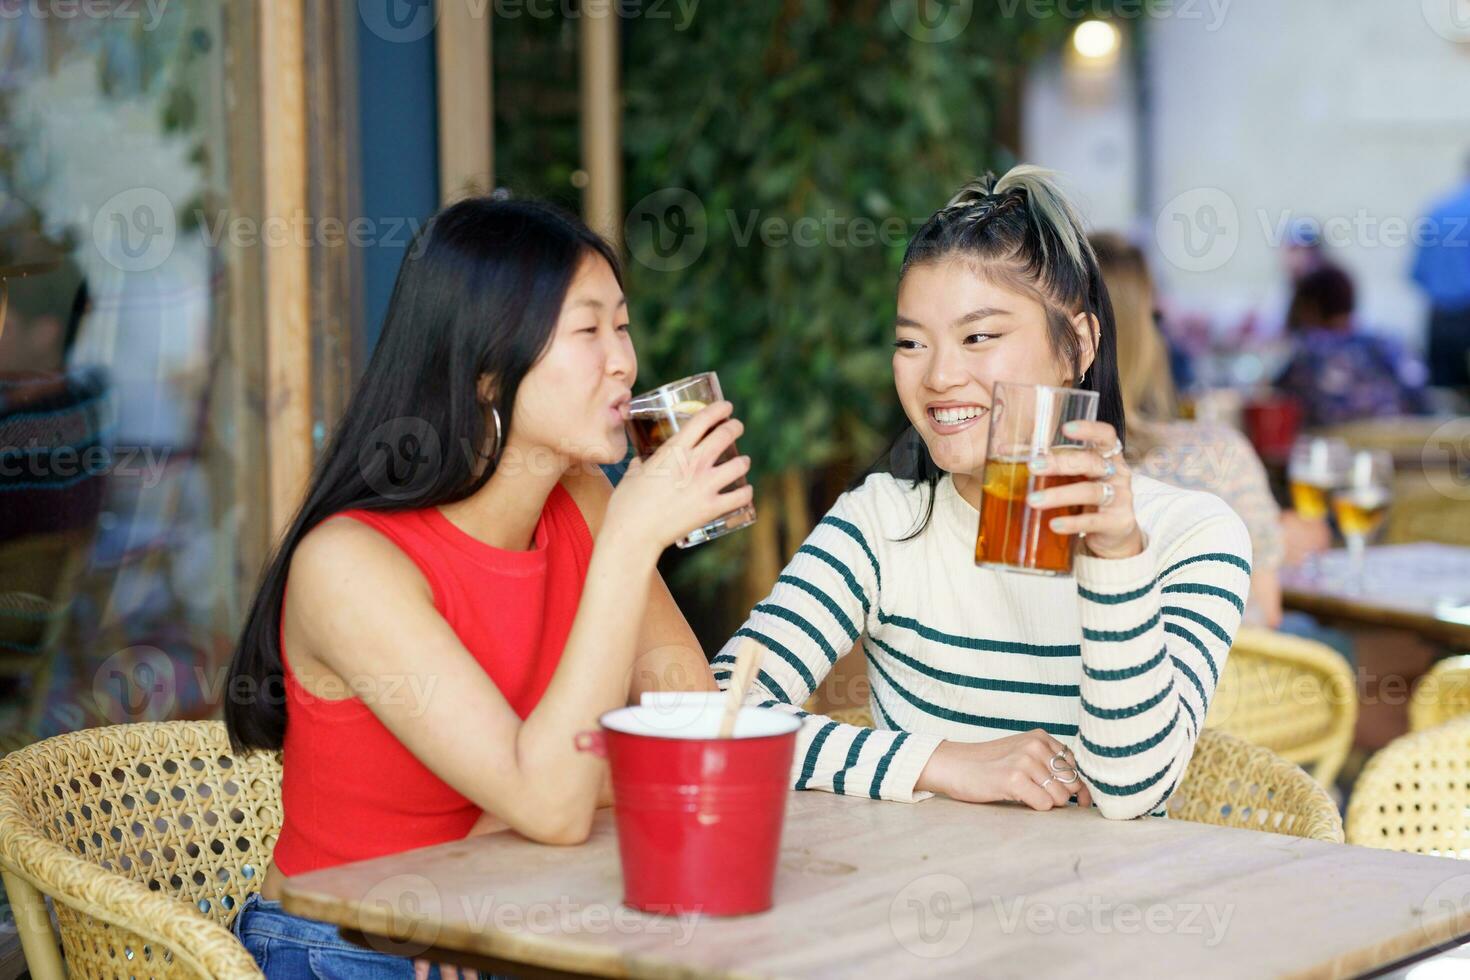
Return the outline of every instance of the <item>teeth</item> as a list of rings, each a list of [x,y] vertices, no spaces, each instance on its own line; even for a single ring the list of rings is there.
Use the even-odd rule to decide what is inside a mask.
[[[931,414],[940,424],[956,424],[976,418],[983,414],[983,409],[976,406],[959,408],[931,409]]]

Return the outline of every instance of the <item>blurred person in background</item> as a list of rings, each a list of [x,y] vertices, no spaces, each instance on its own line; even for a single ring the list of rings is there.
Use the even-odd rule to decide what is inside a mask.
[[[1428,219],[1431,231],[1422,237],[1412,270],[1412,278],[1426,293],[1430,307],[1427,344],[1430,384],[1438,386],[1470,390],[1470,158],[1467,158],[1466,173],[1459,187],[1432,206]]]
[[[1307,275],[1298,285],[1287,321],[1294,350],[1276,385],[1284,392],[1296,398],[1302,409],[1303,423],[1309,427],[1329,426],[1366,418],[1429,413],[1431,406],[1424,386],[1428,376],[1423,364],[1394,339],[1357,330],[1354,320],[1355,288],[1346,271],[1329,264]]]
[[[103,443],[102,408],[105,385],[100,372],[66,373],[66,358],[88,305],[86,284],[77,266],[59,250],[30,240],[21,248],[5,249],[0,258],[0,594],[19,593],[55,602],[67,598],[69,557],[78,554],[100,514],[108,455]],[[46,623],[36,616],[0,613],[0,653],[41,654]],[[0,678],[0,702],[11,703],[20,684],[15,677]]]
[[[100,510],[103,466],[89,465],[88,449],[101,446],[103,380],[98,372],[67,373],[66,361],[87,307],[87,287],[78,268],[70,259],[55,253],[44,259],[6,265],[27,270],[23,276],[5,277],[0,289],[3,318],[0,322],[0,543],[29,535],[69,530],[89,524]]]
[[[1278,339],[1286,333],[1292,301],[1298,287],[1302,280],[1329,264],[1319,225],[1309,219],[1297,219],[1291,223],[1280,246],[1281,277],[1272,287],[1257,309],[1250,313],[1242,327],[1242,337],[1268,341]]]
[[[1250,589],[1244,623],[1276,627],[1282,618],[1279,572],[1285,554],[1282,514],[1270,490],[1266,469],[1244,434],[1224,424],[1179,420],[1175,385],[1171,377],[1169,351],[1156,323],[1153,281],[1142,251],[1119,234],[1103,233],[1089,236],[1113,304],[1116,323],[1120,382],[1127,425],[1127,455],[1136,472],[1181,488],[1207,491],[1221,498],[1244,520],[1251,538],[1253,557]]]

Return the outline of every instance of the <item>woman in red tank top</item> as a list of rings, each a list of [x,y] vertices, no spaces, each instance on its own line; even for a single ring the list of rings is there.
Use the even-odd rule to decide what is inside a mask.
[[[226,720],[236,749],[282,750],[284,822],[264,888],[236,916],[235,930],[269,976],[313,976],[323,956],[337,956],[350,976],[413,976],[411,962],[345,945],[332,926],[288,915],[274,903],[282,877],[507,827],[537,841],[567,845],[585,840],[603,786],[605,763],[573,748],[574,735],[647,689],[716,689],[704,656],[655,569],[660,551],[688,531],[750,502],[750,487],[720,492],[748,469],[748,458],[715,462],[742,430],[728,402],[707,407],[645,466],[635,461],[614,492],[597,466],[621,461],[627,449],[623,417],[637,371],[618,263],[611,249],[577,220],[545,204],[478,199],[450,205],[421,230],[402,265],[378,346],[252,604],[226,689],[255,695],[226,702]]]

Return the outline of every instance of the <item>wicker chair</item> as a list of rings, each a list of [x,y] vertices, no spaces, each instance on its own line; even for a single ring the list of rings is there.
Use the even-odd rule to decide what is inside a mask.
[[[77,978],[261,978],[254,960],[227,929],[241,902],[259,887],[281,825],[279,760],[274,754],[233,755],[221,722],[169,722],[111,726],[61,735],[23,748],[0,760],[0,865],[34,980],[59,980],[65,975],[42,895],[52,897],[68,973]]]
[[[1225,664],[1204,725],[1272,750],[1286,760],[1307,768],[1321,785],[1331,788],[1352,746],[1358,708],[1355,679],[1351,668],[1342,656],[1323,643],[1261,629],[1240,629]]]
[[[1338,843],[1344,840],[1343,824],[1338,809],[1326,792],[1306,771],[1268,749],[1220,731],[1205,729],[1201,733],[1183,778],[1168,802],[1168,812],[1172,818],[1213,825],[1242,828]]]
[[[1470,717],[1464,715],[1437,727],[1401,736],[1373,755],[1357,779],[1347,812],[1347,840],[1354,844],[1445,857],[1470,858]]]
[[[1342,820],[1332,798],[1300,767],[1281,758],[1270,750],[1219,731],[1202,730],[1183,779],[1168,803],[1170,817],[1220,826],[1230,826],[1342,843],[1344,838]],[[829,712],[828,717],[844,723],[872,727],[872,716],[867,708],[850,708]]]
[[[1415,687],[1409,706],[1409,731],[1421,731],[1436,727],[1452,719],[1470,712],[1470,655],[1459,655],[1445,658],[1437,662]]]

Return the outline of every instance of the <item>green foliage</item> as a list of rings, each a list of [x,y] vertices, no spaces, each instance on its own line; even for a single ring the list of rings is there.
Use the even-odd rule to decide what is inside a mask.
[[[905,3],[745,0],[739,3],[703,3],[682,32],[677,18],[627,21],[624,134],[630,251],[629,288],[642,361],[642,383],[669,380],[713,366],[749,428],[740,448],[753,456],[756,475],[874,457],[901,422],[890,375],[891,325],[901,255],[910,236],[965,178],[1014,161],[998,139],[997,122],[1014,90],[1018,59],[1060,27],[975,8],[968,27],[951,41],[918,42],[900,27]],[[639,219],[640,201],[678,187],[697,197],[708,232],[704,250],[688,267],[665,272],[640,262],[656,226]]]

